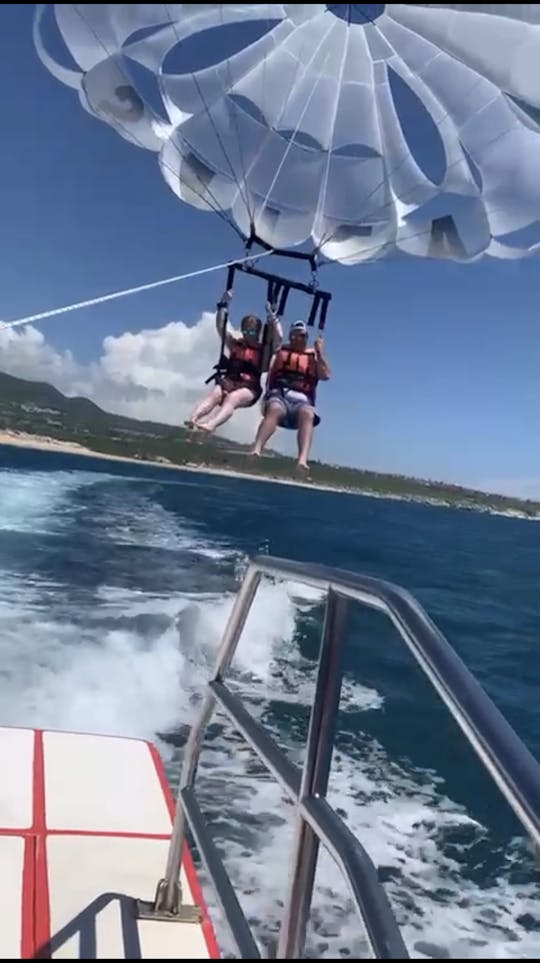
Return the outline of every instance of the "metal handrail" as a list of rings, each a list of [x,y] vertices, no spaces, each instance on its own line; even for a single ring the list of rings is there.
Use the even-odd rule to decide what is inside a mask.
[[[429,617],[410,593],[386,581],[328,567],[260,556],[250,562],[228,619],[214,671],[186,745],[175,818],[164,879],[158,885],[153,911],[155,917],[179,913],[181,906],[179,867],[187,820],[202,855],[241,958],[261,957],[199,807],[193,787],[204,732],[218,703],[296,805],[297,824],[289,892],[280,933],[277,958],[301,958],[313,889],[319,841],[329,850],[347,880],[375,958],[402,959],[409,957],[372,860],[325,799],[332,756],[334,729],[342,682],[341,655],[347,604],[352,599],[387,614],[537,847],[540,843],[540,766]],[[327,604],[305,762],[302,771],[287,759],[275,742],[222,681],[232,661],[262,576],[293,579],[327,591]]]

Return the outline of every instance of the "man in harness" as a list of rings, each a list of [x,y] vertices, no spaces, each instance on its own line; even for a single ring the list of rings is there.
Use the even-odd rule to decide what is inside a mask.
[[[236,409],[250,407],[258,401],[262,393],[261,377],[268,369],[271,358],[280,345],[282,338],[281,325],[271,305],[267,303],[267,322],[262,339],[263,323],[255,314],[242,317],[240,337],[227,329],[228,307],[233,291],[227,291],[217,306],[216,327],[221,340],[221,355],[213,375],[207,380],[215,380],[215,385],[198,404],[185,424],[189,428],[211,432],[229,420]]]
[[[263,409],[264,415],[257,432],[252,454],[259,456],[278,426],[297,431],[298,449],[298,467],[304,471],[310,470],[307,461],[312,440],[313,430],[321,421],[315,409],[317,382],[330,379],[330,368],[323,354],[323,338],[317,337],[312,348],[307,347],[307,326],[304,321],[296,321],[291,325],[288,344],[281,346],[275,355],[268,377]]]

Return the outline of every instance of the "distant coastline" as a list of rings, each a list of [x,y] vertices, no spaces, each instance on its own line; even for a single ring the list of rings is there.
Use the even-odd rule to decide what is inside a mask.
[[[9,446],[76,455],[119,462],[165,468],[176,471],[199,473],[223,477],[240,478],[246,480],[326,491],[341,494],[355,495],[386,500],[414,502],[420,504],[479,512],[495,515],[533,521],[540,520],[540,512],[533,514],[511,508],[505,509],[492,508],[488,505],[461,505],[456,501],[428,495],[402,494],[351,487],[340,487],[313,481],[290,478],[283,478],[260,472],[251,472],[194,462],[179,464],[159,456],[154,459],[109,453],[85,446],[79,443],[62,440],[49,436],[34,434],[15,429],[0,430],[0,445]]]
[[[78,443],[59,440],[52,437],[35,435],[15,430],[0,430],[0,445],[63,453],[127,463],[157,467],[178,471],[200,473],[294,486],[346,494],[361,494],[379,496],[375,493],[365,492],[294,479],[280,478],[260,473],[253,473],[196,463],[178,464],[164,458],[151,459],[118,455],[92,449]]]
[[[270,449],[260,459],[251,455],[248,446],[219,435],[193,432],[181,425],[134,418],[109,412],[84,396],[68,397],[51,384],[23,379],[0,371],[0,444],[73,454],[114,461],[263,482],[344,494],[399,501],[534,520],[540,519],[540,502],[472,489],[450,482],[324,462],[316,459],[312,460],[308,477],[298,474],[295,459]]]

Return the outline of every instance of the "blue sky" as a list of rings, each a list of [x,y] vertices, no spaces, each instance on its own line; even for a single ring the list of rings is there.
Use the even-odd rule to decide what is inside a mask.
[[[454,481],[475,486],[540,497],[540,448],[537,441],[540,406],[539,262],[484,262],[467,266],[425,260],[387,262],[355,267],[326,266],[321,281],[334,292],[326,334],[326,349],[334,378],[318,391],[322,420],[312,454],[327,461]],[[0,251],[2,270],[0,318],[6,320],[192,270],[242,255],[239,239],[217,216],[196,211],[178,201],[161,178],[155,155],[132,146],[84,111],[73,92],[60,84],[42,67],[32,44],[33,5],[6,5],[0,10],[2,148],[0,152],[1,214]],[[212,310],[223,285],[223,275],[212,275],[44,321],[39,327],[50,346],[60,353],[69,349],[82,366],[100,358],[104,337],[163,326],[176,319],[195,326],[204,310]],[[264,289],[247,279],[234,300],[235,312],[264,308]]]

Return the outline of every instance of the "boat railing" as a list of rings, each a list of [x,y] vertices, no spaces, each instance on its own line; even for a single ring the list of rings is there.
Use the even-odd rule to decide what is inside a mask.
[[[182,904],[179,866],[188,824],[216,893],[221,910],[242,959],[260,958],[260,953],[197,800],[194,784],[203,738],[215,708],[220,706],[294,804],[296,825],[289,877],[289,889],[284,905],[276,958],[301,958],[304,950],[320,842],[329,851],[348,883],[374,958],[408,959],[403,938],[371,858],[326,799],[342,680],[341,666],[345,619],[351,599],[388,615],[394,626],[537,847],[540,843],[540,766],[415,598],[400,587],[380,579],[313,564],[304,564],[271,557],[256,557],[249,564],[226,625],[215,668],[185,748],[176,812],[164,878],[158,882],[154,903],[139,904],[141,917],[195,919],[194,908]],[[326,606],[315,689],[303,769],[291,762],[263,727],[224,682],[262,577],[293,580],[326,591]]]

